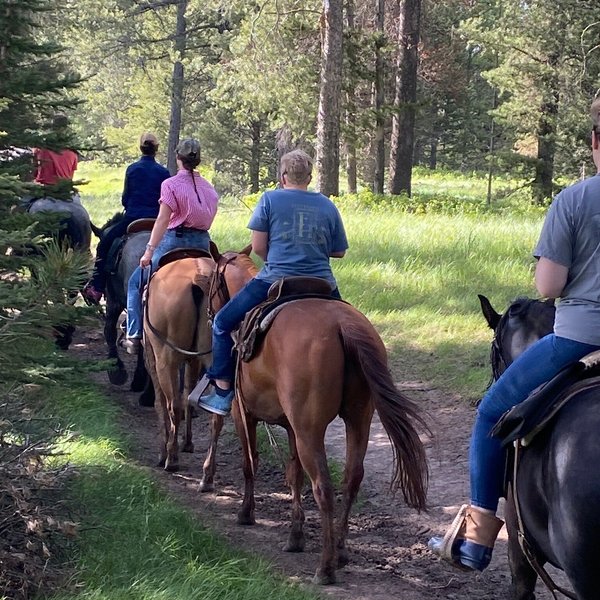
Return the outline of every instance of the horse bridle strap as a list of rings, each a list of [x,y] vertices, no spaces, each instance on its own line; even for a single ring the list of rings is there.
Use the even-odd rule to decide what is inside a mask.
[[[521,440],[514,441],[514,455],[512,485],[511,486],[513,499],[517,521],[517,531],[519,544],[523,553],[533,569],[543,582],[554,598],[558,600],[557,592],[572,600],[578,600],[577,596],[571,591],[557,585],[545,568],[539,563],[526,538],[525,534],[525,530],[518,499],[517,484],[517,474],[520,455],[519,452],[522,447]]]

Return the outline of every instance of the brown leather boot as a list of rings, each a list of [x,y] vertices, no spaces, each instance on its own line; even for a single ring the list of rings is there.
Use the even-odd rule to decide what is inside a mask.
[[[504,523],[492,513],[469,505],[463,505],[446,534],[443,538],[435,537],[429,540],[428,545],[431,550],[458,567],[482,571],[488,566],[491,559],[493,547],[498,534]]]

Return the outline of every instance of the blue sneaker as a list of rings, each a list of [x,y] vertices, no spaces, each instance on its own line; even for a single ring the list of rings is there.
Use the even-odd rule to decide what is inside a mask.
[[[215,390],[210,394],[205,396],[201,396],[197,403],[199,407],[207,411],[223,416],[229,414],[234,396],[235,392],[232,388],[226,396],[219,396]]]
[[[465,570],[475,570],[482,571],[490,564],[493,549],[464,539],[456,539],[452,546],[451,554],[452,558],[450,562],[458,568]],[[443,549],[444,538],[440,537],[433,537],[428,542],[428,548],[434,553],[444,558]]]

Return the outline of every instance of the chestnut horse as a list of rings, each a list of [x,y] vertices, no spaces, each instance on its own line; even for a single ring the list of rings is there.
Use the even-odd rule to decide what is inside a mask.
[[[314,497],[320,511],[323,550],[314,581],[328,585],[336,580],[335,570],[348,562],[346,543],[349,513],[364,474],[363,460],[367,449],[371,421],[375,409],[391,441],[395,461],[391,487],[401,490],[407,503],[418,509],[425,508],[428,475],[425,451],[415,426],[428,430],[416,405],[397,390],[388,369],[386,350],[380,337],[366,317],[347,303],[323,298],[308,298],[285,304],[275,318],[262,344],[250,362],[240,362],[237,369],[236,394],[232,415],[242,445],[245,492],[237,523],[248,525],[255,524],[254,478],[258,460],[256,430],[259,421],[282,426],[287,432],[290,451],[286,477],[292,496],[291,529],[285,551],[298,552],[304,549],[303,512],[301,495],[305,471],[310,478]],[[345,423],[347,444],[341,517],[334,533],[334,491],[328,467],[324,441],[326,428],[339,415]],[[242,253],[226,253],[218,258],[217,281],[210,302],[221,304],[257,272],[246,248]]]
[[[147,299],[144,320],[144,338],[146,367],[154,385],[155,393],[155,408],[158,416],[160,435],[158,465],[169,471],[175,471],[179,469],[178,449],[178,436],[181,420],[185,415],[185,427],[182,451],[193,452],[190,412],[187,399],[200,374],[211,363],[211,334],[207,314],[207,299],[208,283],[215,264],[211,257],[183,258],[164,265],[153,275],[148,286]],[[223,424],[223,418],[215,415],[211,425],[211,447],[204,465],[202,484],[203,491],[211,490],[214,475],[216,442]],[[183,366],[183,392],[180,385],[180,373]]]

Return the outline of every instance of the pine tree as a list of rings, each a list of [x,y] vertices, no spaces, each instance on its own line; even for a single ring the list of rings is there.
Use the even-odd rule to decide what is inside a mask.
[[[39,339],[41,334],[51,338],[52,324],[67,323],[72,317],[72,308],[64,301],[77,286],[86,267],[86,258],[63,250],[46,241],[41,232],[51,224],[58,228],[58,218],[42,223],[18,209],[21,197],[34,190],[35,186],[24,181],[33,166],[27,149],[35,146],[62,147],[73,144],[66,133],[54,133],[48,125],[55,113],[72,107],[78,101],[68,97],[67,92],[78,84],[79,77],[64,71],[60,59],[61,49],[53,43],[43,42],[43,22],[51,15],[52,5],[46,0],[0,0],[0,349],[0,381],[14,380],[20,370],[44,345],[32,344],[32,338]]]

